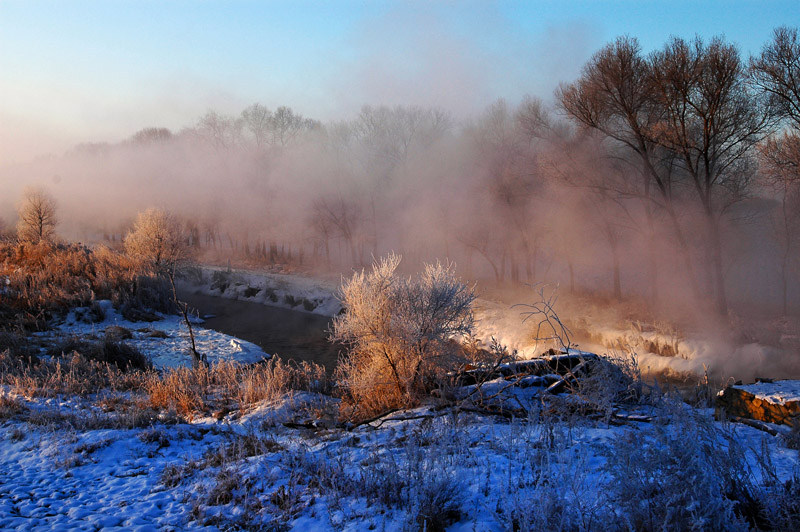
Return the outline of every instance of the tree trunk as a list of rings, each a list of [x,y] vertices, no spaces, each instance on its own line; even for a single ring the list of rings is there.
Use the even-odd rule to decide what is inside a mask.
[[[690,286],[695,296],[699,299],[701,298],[701,293],[692,263],[688,244],[685,238],[676,213],[671,202],[666,203],[666,209],[672,223],[674,232],[678,242],[681,256],[683,259]]]
[[[614,298],[618,301],[622,300],[621,284],[620,265],[620,258],[617,245],[613,243],[612,247],[613,269],[613,294]]]
[[[716,311],[723,316],[727,314],[728,309],[726,293],[724,281],[724,273],[722,259],[722,248],[719,224],[714,218],[712,213],[708,213],[708,219],[710,224],[712,261],[714,276],[715,290],[714,294]]]
[[[658,290],[658,267],[654,217],[650,200],[650,181],[645,174],[644,178],[645,194],[645,213],[647,225],[648,235],[647,251],[648,255],[648,279],[650,287],[650,295],[651,305],[657,304],[659,295]]]

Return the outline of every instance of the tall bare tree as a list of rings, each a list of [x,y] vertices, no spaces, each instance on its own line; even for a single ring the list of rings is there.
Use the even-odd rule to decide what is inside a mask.
[[[216,149],[222,151],[229,149],[236,145],[240,142],[241,136],[242,124],[240,120],[220,114],[215,111],[211,110],[201,117],[195,129],[202,139],[209,143]]]
[[[785,132],[782,136],[770,138],[760,146],[761,174],[765,183],[777,197],[778,205],[773,217],[776,240],[781,252],[781,270],[782,310],[784,315],[788,315],[788,292],[790,263],[795,257],[800,241],[800,136],[793,132]]]
[[[56,201],[43,188],[29,188],[24,192],[22,201],[19,208],[18,239],[35,243],[52,240],[55,234],[55,228],[58,222],[56,214]]]
[[[271,111],[261,104],[255,103],[243,110],[240,119],[244,129],[251,137],[256,149],[259,150],[265,147],[271,141],[270,132],[273,115]]]
[[[774,30],[773,41],[764,47],[760,56],[750,59],[750,72],[755,85],[768,95],[776,111],[780,117],[788,120],[796,130],[800,127],[800,41],[797,28],[781,27]]]
[[[305,118],[301,115],[296,113],[289,107],[282,106],[277,108],[271,117],[269,122],[271,135],[271,141],[273,146],[284,147],[293,140],[297,138],[303,131],[310,131],[320,126],[320,124],[314,120]]]
[[[651,127],[651,135],[660,144],[676,155],[675,161],[686,176],[705,214],[715,305],[718,313],[727,313],[727,300],[724,279],[720,217],[731,200],[740,198],[751,174],[746,166],[755,146],[768,132],[771,124],[765,103],[748,83],[746,69],[735,46],[715,37],[706,45],[699,37],[690,42],[679,38],[672,38],[661,51],[655,53],[650,57],[652,86],[660,112],[658,122]]]
[[[774,30],[773,40],[762,48],[761,55],[750,60],[750,74],[754,83],[769,99],[777,118],[786,126],[783,132],[761,144],[759,152],[764,180],[777,196],[779,204],[774,220],[777,240],[782,253],[781,265],[782,305],[784,315],[788,312],[788,267],[795,254],[800,234],[800,41],[797,28],[781,27]]]
[[[662,108],[657,105],[649,65],[642,53],[638,40],[630,37],[621,37],[596,53],[585,66],[581,76],[576,82],[559,87],[557,94],[560,104],[570,117],[583,127],[597,131],[634,155],[634,159],[640,183],[638,187],[625,186],[624,194],[637,193],[643,200],[647,227],[650,233],[649,266],[651,297],[657,299],[657,271],[654,207],[661,206],[667,214],[680,249],[690,282],[695,286],[695,276],[688,245],[675,203],[673,176],[668,166],[660,164],[664,156],[660,147],[651,134],[653,127],[661,120]]]

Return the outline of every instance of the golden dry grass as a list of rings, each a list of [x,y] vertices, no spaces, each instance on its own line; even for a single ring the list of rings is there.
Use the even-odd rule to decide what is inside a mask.
[[[78,306],[85,306],[97,299],[112,299],[120,303],[135,294],[138,279],[141,273],[138,266],[126,256],[104,247],[93,250],[77,244],[57,244],[43,241],[35,244],[22,242],[15,243],[0,242],[0,280],[3,284],[3,296],[0,302],[0,318],[8,324],[14,324],[30,329],[41,329],[46,327],[47,318],[54,313]]]
[[[130,369],[124,372],[115,365],[88,359],[78,352],[42,361],[25,360],[6,351],[0,354],[0,385],[5,385],[13,392],[28,398],[67,396],[89,397],[105,410],[125,409],[131,405],[172,413],[184,418],[229,411],[236,409],[243,410],[261,401],[276,399],[293,390],[329,391],[330,384],[323,367],[310,363],[293,364],[275,358],[261,364],[244,365],[231,361],[216,363],[207,368],[174,368],[163,371]],[[126,399],[119,399],[117,392],[131,392]]]

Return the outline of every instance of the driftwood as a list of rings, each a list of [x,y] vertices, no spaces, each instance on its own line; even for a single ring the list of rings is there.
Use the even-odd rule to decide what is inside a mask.
[[[566,353],[549,350],[547,356],[531,360],[512,362],[496,365],[490,368],[470,368],[455,375],[454,381],[457,386],[467,386],[474,385],[480,387],[483,383],[500,378],[508,380],[511,386],[517,386],[524,388],[535,386],[543,387],[547,393],[554,394],[560,393],[579,381],[579,377],[591,370],[591,366],[599,361],[599,357],[592,353]]]
[[[762,431],[767,433],[773,436],[778,436],[779,432],[776,430],[763,423],[753,419],[736,416],[734,416],[729,419],[732,421],[744,424]]]

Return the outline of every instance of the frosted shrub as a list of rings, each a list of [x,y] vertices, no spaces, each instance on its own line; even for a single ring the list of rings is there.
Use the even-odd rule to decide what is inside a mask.
[[[125,250],[128,256],[141,263],[142,267],[157,273],[164,273],[173,270],[177,264],[181,263],[187,259],[189,254],[189,247],[179,220],[171,214],[159,209],[152,208],[138,214],[132,230],[126,236],[124,242]]]
[[[608,506],[602,493],[597,490],[596,480],[590,473],[591,469],[582,454],[576,453],[573,429],[549,416],[543,416],[538,423],[521,423],[512,426],[502,452],[508,460],[507,492],[500,495],[496,509],[498,519],[506,529],[527,532],[546,530],[554,532],[563,531],[603,531],[613,529],[603,520]]]
[[[722,444],[714,433],[716,429],[695,418],[691,413],[682,409],[667,416],[668,423],[655,425],[654,430],[644,438],[640,431],[625,433],[608,448],[606,471],[610,478],[605,487],[610,498],[620,509],[619,517],[624,523],[624,528],[635,530],[748,530],[747,525],[734,514],[735,502],[725,495],[731,494],[731,480],[742,478],[742,472],[729,470],[736,465],[717,460],[726,451],[718,447]]]
[[[336,370],[337,379],[351,408],[351,415],[367,415],[393,408],[411,405],[419,398],[428,384],[453,367],[460,351],[451,339],[469,335],[473,330],[472,302],[476,299],[473,290],[455,277],[451,265],[426,265],[424,272],[416,278],[400,278],[395,272],[400,261],[400,256],[392,254],[373,265],[372,271],[357,273],[342,285],[341,295],[344,312],[333,321],[333,337],[350,348]]]

